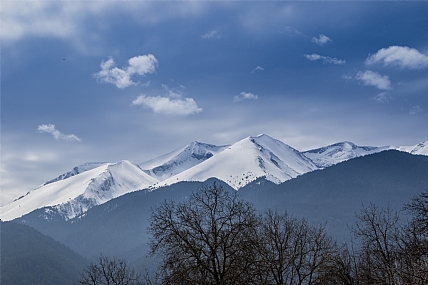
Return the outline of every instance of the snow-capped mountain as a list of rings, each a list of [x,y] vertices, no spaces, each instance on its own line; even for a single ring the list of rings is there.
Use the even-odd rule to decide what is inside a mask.
[[[55,209],[66,219],[70,219],[86,211],[90,208],[127,193],[137,190],[146,188],[158,182],[156,179],[148,175],[137,166],[125,160],[117,163],[104,163],[99,166],[51,183],[46,183],[16,200],[0,208],[2,220],[10,220],[28,213],[36,209],[51,206]]]
[[[222,180],[235,189],[239,189],[258,178],[263,177],[277,184],[311,171],[324,168],[357,157],[375,153],[390,149],[395,149],[415,154],[428,155],[428,141],[413,146],[395,147],[386,146],[382,147],[358,146],[350,142],[341,142],[324,147],[301,152],[267,135],[263,134],[255,137],[248,137],[231,145],[219,146],[197,142],[193,142],[186,146],[138,165],[133,164],[128,161],[122,161],[115,163],[86,163],[78,166],[54,179],[50,180],[16,200],[0,208],[1,220],[12,220],[39,208],[50,207],[45,209],[47,218],[50,211],[60,214],[64,219],[70,219],[85,212],[90,208],[130,192],[142,189],[153,189],[183,181],[204,181],[212,177]]]
[[[139,164],[139,167],[144,170],[148,174],[162,181],[195,166],[227,148],[229,146],[216,146],[195,141],[184,147],[146,162]]]
[[[312,161],[293,148],[278,140],[272,138],[266,135],[260,135],[256,137],[248,137],[228,147],[211,158],[170,178],[163,181],[160,185],[168,185],[180,181],[204,181],[211,177],[215,177],[225,182],[235,189],[239,189],[257,178],[265,176],[269,180],[275,183],[279,183],[290,179],[307,172],[312,171],[319,168]]]
[[[402,146],[397,148],[397,150],[403,151],[406,152],[413,154],[426,155],[428,155],[428,141],[425,141],[413,146]]]
[[[389,146],[378,147],[366,146],[358,146],[351,142],[340,142],[332,145],[303,152],[304,155],[313,161],[314,164],[320,168],[324,168],[353,158],[375,153],[383,151],[392,148]]]
[[[39,187],[58,181],[66,179],[73,176],[81,173],[98,167],[104,164],[106,164],[106,162],[88,162],[81,165],[74,167],[72,170],[60,175],[57,177],[53,179],[46,182]]]

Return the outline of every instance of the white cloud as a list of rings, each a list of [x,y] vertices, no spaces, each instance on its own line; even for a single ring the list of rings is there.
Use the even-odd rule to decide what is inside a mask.
[[[251,74],[257,72],[258,71],[262,71],[265,69],[263,67],[259,66],[255,67],[251,72]]]
[[[312,38],[312,42],[313,42],[321,46],[322,46],[328,42],[332,40],[331,39],[323,34],[321,34],[320,33],[319,38],[314,37]]]
[[[187,115],[199,113],[203,110],[198,107],[194,99],[190,98],[173,98],[157,96],[152,97],[144,95],[139,95],[132,103],[132,105],[142,105],[143,107],[152,109],[154,113],[162,114],[175,115]]]
[[[132,81],[131,77],[136,74],[143,76],[148,73],[154,73],[158,62],[154,55],[148,54],[134,57],[128,60],[129,66],[124,69],[117,68],[115,62],[111,56],[107,61],[103,61],[100,65],[101,69],[99,72],[94,74],[94,77],[98,79],[101,82],[114,84],[118,88],[122,89],[139,83]]]
[[[204,39],[220,39],[221,37],[221,36],[217,31],[213,30],[201,36]]]
[[[366,60],[366,64],[382,63],[386,66],[395,65],[403,68],[416,69],[422,69],[428,67],[428,56],[421,53],[416,49],[405,46],[391,46],[387,48],[383,48],[379,50],[373,55],[369,55]]]
[[[308,60],[314,61],[319,60],[323,60],[323,63],[329,63],[339,65],[345,64],[346,62],[346,60],[342,60],[335,58],[334,58],[327,56],[323,56],[316,54],[310,54],[312,55],[307,54],[303,56],[305,56]]]
[[[51,134],[56,140],[75,141],[81,141],[81,139],[76,136],[77,135],[71,134],[67,135],[62,133],[54,127],[56,126],[52,124],[43,124],[38,126],[38,131],[41,132],[45,132]]]
[[[82,41],[90,41],[89,38],[98,37],[93,32],[96,25],[90,25],[90,30],[85,23],[90,19],[97,19],[101,21],[107,20],[111,13],[123,12],[130,18],[140,25],[155,24],[170,20],[179,18],[198,17],[207,11],[209,11],[209,7],[200,3],[192,2],[180,3],[176,5],[162,5],[162,9],[159,9],[158,3],[140,1],[130,2],[125,5],[117,1],[100,1],[94,2],[86,1],[2,1],[1,6],[2,26],[7,28],[2,29],[2,45],[6,42],[11,43],[29,36],[46,37],[54,37],[72,41],[79,45],[85,45],[90,43],[82,43]],[[94,49],[93,45],[89,48]]]
[[[152,109],[153,112],[158,114],[177,115],[189,115],[199,113],[203,110],[197,106],[197,104],[193,98],[183,98],[181,94],[170,89],[167,85],[163,84],[162,86],[167,96],[148,96],[144,94],[137,97],[132,103],[133,106],[137,106],[140,105],[146,108]]]
[[[391,84],[391,83],[388,76],[383,76],[376,72],[368,70],[364,71],[365,72],[360,71],[356,74],[355,78],[358,80],[362,81],[364,85],[369,86],[373,86],[381,90],[388,90],[392,89]]]
[[[372,98],[376,101],[380,103],[386,103],[390,102],[393,98],[392,97],[389,93],[385,92],[381,92],[383,93],[380,93],[374,97]]]
[[[422,108],[420,106],[416,105],[417,106],[414,106],[410,109],[409,114],[414,115],[418,113],[422,112]]]
[[[54,5],[42,1],[38,1],[23,3],[18,3],[10,1],[12,2],[2,2],[2,25],[8,28],[2,29],[2,37],[6,42],[18,40],[28,35],[43,36],[50,36],[54,37],[65,38],[76,34],[76,26],[71,24],[73,21],[74,10],[68,5]]]
[[[240,95],[238,95],[234,96],[234,101],[237,102],[248,99],[253,100],[257,100],[258,98],[258,96],[253,94],[254,93],[246,92],[241,92]]]

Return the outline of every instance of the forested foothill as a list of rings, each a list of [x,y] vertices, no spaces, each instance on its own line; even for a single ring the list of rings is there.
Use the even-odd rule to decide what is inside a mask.
[[[214,183],[194,191],[187,199],[178,202],[166,200],[151,211],[149,231],[150,235],[150,255],[157,257],[158,267],[155,273],[138,272],[124,259],[103,256],[89,265],[87,261],[63,245],[27,226],[10,222],[2,223],[2,284],[130,284],[345,284],[428,284],[428,191],[422,192],[398,210],[371,204],[363,207],[356,214],[356,223],[348,228],[353,238],[349,243],[341,243],[326,232],[325,225],[312,223],[306,219],[300,218],[275,210],[257,211],[252,204],[241,198],[238,192]]]
[[[87,264],[87,260],[64,245],[28,226],[19,224],[12,222],[1,222],[0,226],[1,240],[1,273],[0,280],[2,285],[30,285],[34,284],[53,285],[63,284],[68,285],[74,284],[79,277],[81,272]]]
[[[426,250],[423,252],[426,236],[423,227],[426,210],[416,202],[427,201],[424,190],[428,189],[428,158],[395,151],[388,151],[343,162],[319,171],[314,171],[277,185],[264,179],[259,179],[237,191],[218,179],[210,179],[204,182],[183,182],[151,191],[142,190],[127,194],[91,209],[83,215],[71,220],[62,220],[57,216],[46,217],[46,208],[39,209],[12,222],[27,225],[60,242],[90,261],[80,262],[81,268],[76,271],[74,282],[78,282],[85,267],[91,260],[95,266],[101,254],[110,260],[125,260],[142,277],[150,276],[150,281],[140,277],[139,281],[160,282],[178,275],[170,268],[165,268],[162,262],[167,255],[161,243],[155,251],[153,245],[155,234],[153,226],[153,210],[165,207],[169,203],[175,206],[185,204],[196,194],[215,185],[245,205],[249,205],[249,213],[255,209],[255,224],[251,230],[256,232],[255,238],[266,236],[269,222],[282,221],[284,228],[298,228],[307,233],[308,241],[317,240],[309,236],[317,236],[321,243],[331,245],[322,254],[330,257],[308,277],[302,274],[296,282],[297,268],[283,279],[285,283],[272,283],[279,275],[272,272],[270,278],[266,273],[269,266],[262,266],[255,270],[253,262],[248,264],[254,275],[257,271],[259,284],[305,284],[310,277],[310,284],[379,284],[379,277],[383,280],[380,284],[424,284]],[[370,242],[372,232],[381,237],[387,237],[383,242],[386,246],[388,259],[367,252],[383,253]],[[258,258],[273,259],[277,254],[260,246],[250,246],[252,250],[259,250]],[[9,259],[16,254],[13,250],[6,258],[2,249],[2,270],[3,276]],[[14,268],[15,277],[26,276],[28,269]],[[2,223],[2,248],[7,247],[3,237],[8,223]],[[287,231],[287,240],[291,242],[297,230]],[[376,271],[376,267],[388,268],[389,272]],[[258,242],[247,235],[249,244]],[[332,272],[346,273],[333,277]],[[22,281],[8,284],[30,284]],[[299,272],[309,269],[303,265]],[[287,271],[294,267],[287,263]],[[359,279],[364,272],[366,279]],[[403,253],[414,252],[412,256]],[[411,259],[418,255],[420,259]],[[365,263],[360,262],[364,257]],[[247,247],[238,250],[244,251]]]
[[[357,222],[350,229],[354,238],[351,243],[339,243],[331,236],[327,234],[323,225],[314,225],[305,219],[296,218],[288,214],[270,210],[260,213],[248,202],[240,198],[236,191],[227,191],[220,185],[212,184],[195,192],[183,202],[166,201],[152,211],[149,230],[151,235],[150,246],[150,254],[160,257],[159,267],[155,275],[147,275],[142,279],[122,260],[110,260],[101,256],[98,264],[92,264],[84,272],[79,284],[211,284],[215,285],[238,284],[341,284],[345,285],[370,284],[428,284],[428,191],[422,192],[405,205],[402,213],[389,208],[380,208],[373,204],[364,207],[356,214]],[[124,268],[127,282],[107,283],[111,270],[103,270],[110,263],[112,268]],[[403,219],[399,216],[409,214]],[[99,277],[104,272],[104,279]]]

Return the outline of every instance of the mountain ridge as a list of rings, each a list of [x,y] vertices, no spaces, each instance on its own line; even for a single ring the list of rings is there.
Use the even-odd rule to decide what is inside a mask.
[[[114,163],[91,162],[80,165],[54,179],[50,180],[23,196],[0,208],[1,220],[11,220],[37,209],[50,206],[50,210],[59,213],[66,219],[70,219],[83,213],[92,207],[106,202],[111,199],[130,192],[143,189],[152,190],[182,181],[204,181],[209,178],[214,177],[223,181],[236,190],[261,177],[278,184],[308,172],[325,168],[350,159],[390,149],[396,149],[414,154],[428,154],[428,142],[420,143],[414,146],[398,147],[386,146],[382,147],[362,146],[346,141],[315,149],[301,152],[284,143],[265,134],[261,134],[255,137],[249,136],[231,145],[218,146],[195,141],[174,151],[142,163],[134,164],[126,160]]]
[[[277,210],[298,217],[307,219],[312,223],[325,225],[328,232],[341,240],[346,240],[349,228],[355,220],[355,213],[359,211],[363,205],[374,203],[380,207],[389,206],[398,210],[415,195],[423,191],[428,185],[428,157],[412,155],[394,150],[389,150],[342,162],[327,168],[309,172],[279,184],[260,178],[238,190],[238,195],[255,206],[258,211],[263,212],[268,209]],[[201,182],[179,182],[169,186],[161,187],[154,191],[144,190],[126,194],[90,209],[84,214],[68,221],[59,219],[51,220],[44,219],[43,208],[13,221],[32,226],[41,232],[55,238],[86,257],[97,256],[101,252],[111,255],[129,255],[143,257],[146,253],[149,236],[147,232],[151,211],[166,200],[177,202],[186,200],[192,192],[215,183],[228,191],[236,191],[223,181],[214,178]]]

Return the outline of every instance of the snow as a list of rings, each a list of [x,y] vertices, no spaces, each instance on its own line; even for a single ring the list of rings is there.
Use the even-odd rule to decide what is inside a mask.
[[[31,212],[36,209],[50,206],[46,215],[56,209],[65,219],[71,219],[86,212],[90,208],[130,192],[142,189],[153,189],[183,181],[205,181],[210,178],[214,177],[224,181],[237,190],[260,177],[264,177],[277,184],[314,170],[324,168],[353,158],[391,149],[395,149],[413,154],[428,155],[428,140],[413,146],[387,147],[358,146],[351,142],[342,142],[316,149],[300,152],[288,145],[265,134],[254,137],[249,136],[231,145],[218,146],[194,141],[186,146],[138,165],[125,160],[115,163],[85,163],[47,182],[12,202],[0,208],[1,220],[11,220]]]
[[[318,169],[310,160],[303,156],[296,150],[285,144],[266,135],[260,135],[256,137],[248,137],[234,144],[207,160],[183,172],[164,181],[159,185],[168,185],[180,181],[204,181],[211,177],[215,177],[226,182],[235,189],[239,189],[257,178],[265,176],[268,179],[276,183],[282,182],[307,172]]]
[[[47,184],[27,193],[25,196],[6,205],[0,208],[1,219],[7,221],[24,215],[36,209],[48,206],[55,206],[62,205],[74,210],[66,214],[67,219],[81,213],[75,209],[87,210],[87,207],[71,207],[75,200],[90,199],[92,202],[90,206],[101,204],[111,199],[129,192],[145,188],[157,182],[155,178],[149,176],[136,166],[127,161],[122,161],[117,163],[105,163],[100,166],[58,181]],[[105,182],[113,181],[113,185],[107,188]]]
[[[154,159],[139,164],[140,168],[144,169],[146,173],[162,181],[190,168],[195,166],[227,148],[229,146],[217,146],[194,141],[190,144],[184,147]]]
[[[48,181],[43,184],[40,186],[39,187],[61,180],[63,180],[78,174],[95,168],[100,166],[104,164],[106,164],[106,162],[88,162],[81,165],[75,167],[70,171],[66,173],[62,174],[56,178]]]
[[[358,146],[351,142],[345,141],[324,147],[303,152],[303,154],[314,162],[318,167],[323,168],[354,158],[383,151],[392,148],[389,146],[378,147],[362,146]]]
[[[428,155],[428,140],[426,141],[425,141],[413,146],[401,146],[396,148],[397,150],[410,153],[413,154],[424,155]]]

